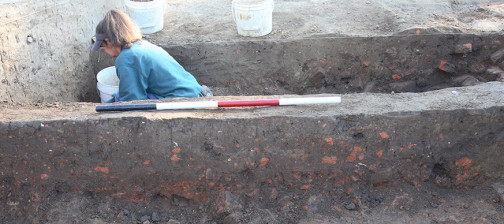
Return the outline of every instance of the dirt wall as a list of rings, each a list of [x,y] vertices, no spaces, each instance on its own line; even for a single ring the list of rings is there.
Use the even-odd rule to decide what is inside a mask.
[[[196,76],[200,82],[215,88],[215,95],[261,95],[377,92],[387,93],[394,92],[422,92],[451,87],[473,85],[482,82],[501,80],[504,74],[503,37],[497,34],[482,35],[462,34],[445,34],[433,29],[414,29],[391,36],[369,37],[338,37],[334,36],[309,38],[288,41],[268,40],[202,43],[190,44],[182,46],[165,46],[165,49],[184,65],[186,69]]]
[[[504,141],[503,107],[493,107],[481,110],[417,111],[376,115],[343,115],[307,117],[296,115],[272,116],[256,116],[247,111],[251,118],[239,119],[204,119],[196,117],[172,119],[149,119],[137,117],[85,120],[74,120],[19,122],[0,123],[0,140],[4,145],[0,155],[0,200],[3,205],[0,221],[7,223],[69,223],[87,223],[83,219],[87,218],[90,211],[107,223],[119,221],[121,217],[115,203],[136,204],[151,208],[158,204],[158,210],[167,213],[163,221],[182,213],[186,218],[178,217],[184,223],[198,223],[201,219],[221,220],[232,214],[254,214],[264,220],[269,217],[257,214],[264,208],[275,212],[278,221],[267,223],[289,223],[312,213],[326,217],[344,215],[332,207],[345,203],[348,210],[361,210],[372,212],[388,206],[387,213],[393,214],[402,210],[421,211],[423,205],[433,201],[422,192],[439,188],[452,189],[469,189],[488,184],[504,175],[501,162],[504,156],[500,146]],[[356,200],[352,193],[342,193],[351,188],[364,190],[393,189],[370,202]],[[113,205],[104,205],[97,211],[75,203],[73,194],[95,195],[83,200],[109,201]],[[188,208],[176,209],[172,204],[186,203]],[[316,110],[326,110],[328,114],[335,108],[319,106]],[[285,209],[285,196],[290,202],[292,208]],[[88,215],[71,215],[73,210],[82,212]],[[486,201],[492,199],[485,194]]]
[[[0,102],[13,103],[67,102],[91,98],[97,98],[94,78],[90,78],[93,74],[90,57],[91,38],[94,34],[94,28],[108,9],[123,7],[121,0],[99,1],[95,0],[91,1],[78,0],[74,1],[58,1],[52,0],[32,1],[26,0],[24,1],[14,1],[0,2],[0,60],[2,64],[0,68]]]

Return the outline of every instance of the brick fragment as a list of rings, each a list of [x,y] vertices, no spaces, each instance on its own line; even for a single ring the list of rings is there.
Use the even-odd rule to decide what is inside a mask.
[[[463,169],[467,171],[472,165],[474,161],[472,159],[465,157],[461,159],[456,161],[456,165],[463,168]]]
[[[324,139],[327,144],[331,146],[335,145],[334,144],[334,142],[332,138],[326,138]]]
[[[380,151],[376,153],[376,155],[379,159],[380,158],[383,156],[384,150],[380,150]]]
[[[383,139],[389,139],[389,135],[385,132],[380,132],[379,134],[382,140]]]
[[[270,159],[269,158],[265,158],[265,157],[261,159],[260,162],[259,167],[263,167],[267,165],[269,163]]]
[[[402,77],[400,75],[396,74],[395,73],[392,77],[395,81],[399,81]]]
[[[173,155],[171,158],[171,161],[174,162],[179,162],[181,160],[180,157],[179,159],[177,155]]]
[[[41,180],[45,180],[49,178],[50,177],[46,174],[42,174],[41,176]]]
[[[324,158],[323,156],[322,163],[324,164],[328,164],[333,165],[337,163],[337,157],[335,156],[325,156]]]
[[[465,44],[460,44],[456,45],[454,53],[457,54],[466,54],[472,52],[472,45],[471,43],[467,43]]]
[[[93,169],[97,172],[99,172],[107,174],[109,173],[109,168],[107,167],[96,167]]]
[[[455,65],[445,61],[441,61],[439,67],[438,65],[438,69],[440,69],[440,70],[450,74],[454,74],[456,73],[456,69]]]
[[[355,153],[351,153],[347,158],[347,161],[352,162],[354,162],[356,159],[356,154]]]

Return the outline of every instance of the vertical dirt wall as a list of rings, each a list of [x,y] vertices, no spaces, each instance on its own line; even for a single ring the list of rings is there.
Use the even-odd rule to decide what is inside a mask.
[[[91,64],[90,57],[91,38],[94,34],[95,26],[107,10],[114,8],[122,9],[123,5],[121,0],[100,1],[96,0],[86,1],[82,0],[72,1],[63,1],[47,0],[37,1],[22,0],[14,1],[0,2],[0,59],[2,66],[0,66],[0,102],[11,103],[32,103],[60,101],[64,102],[79,101],[83,99],[97,98],[94,78],[88,78],[94,75]]]
[[[335,36],[307,38],[301,40],[281,41],[276,40],[200,43],[181,46],[165,46],[166,50],[172,54],[185,68],[197,77],[198,81],[212,87],[217,87],[216,95],[259,95],[339,93],[376,92],[422,92],[451,87],[473,85],[478,83],[498,80],[504,74],[503,35],[444,34],[434,30],[425,30],[415,29],[391,36],[363,37],[339,37]]]
[[[488,184],[494,179],[502,177],[504,153],[500,149],[504,139],[503,107],[493,107],[478,110],[418,111],[378,115],[290,116],[257,117],[251,114],[251,118],[205,119],[196,117],[172,119],[147,119],[140,117],[123,117],[104,119],[16,122],[0,123],[0,141],[3,145],[0,154],[0,223],[35,223],[42,218],[57,195],[72,192],[85,192],[100,194],[101,200],[117,200],[132,203],[146,203],[157,199],[178,197],[195,204],[211,202],[212,214],[219,216],[234,211],[220,197],[227,194],[249,199],[241,204],[256,207],[278,206],[276,199],[292,193],[299,195],[308,193],[315,195],[356,186],[381,186],[394,187],[403,182],[407,183],[405,190],[432,182],[447,189],[468,188]],[[417,191],[421,198],[424,191]],[[279,206],[274,211],[282,211]]]

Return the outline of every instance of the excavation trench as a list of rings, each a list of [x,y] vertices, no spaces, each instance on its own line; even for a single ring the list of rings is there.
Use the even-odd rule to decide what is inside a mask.
[[[502,45],[504,38],[500,34],[479,35],[458,33],[450,34],[440,33],[434,30],[415,29],[390,36],[364,37],[336,37],[332,36],[283,41],[277,40],[222,42],[200,43],[173,46],[164,43],[163,39],[154,37],[148,40],[162,46],[202,83],[212,88],[216,95],[224,96],[231,95],[255,95],[314,94],[329,93],[338,94],[370,92],[374,93],[423,92],[452,87],[468,86],[502,79],[502,74],[504,49]],[[108,66],[113,65],[113,60],[102,55],[99,63],[95,63],[95,73]],[[98,52],[94,56],[97,62]]]
[[[204,84],[211,86],[217,96],[205,99],[166,99],[161,101],[186,101],[271,98],[336,95],[342,97],[341,104],[274,107],[255,107],[190,110],[107,113],[95,113],[95,103],[49,103],[22,107],[4,106],[0,124],[2,150],[0,154],[0,219],[1,223],[107,222],[165,222],[177,220],[182,223],[268,223],[361,222],[376,220],[383,223],[400,222],[502,222],[504,165],[504,121],[504,89],[498,68],[503,58],[499,53],[503,39],[500,35],[430,34],[420,35],[416,32],[387,37],[353,38],[322,37],[296,41],[233,42],[164,47]],[[94,65],[97,71],[111,65],[111,59],[102,59]]]

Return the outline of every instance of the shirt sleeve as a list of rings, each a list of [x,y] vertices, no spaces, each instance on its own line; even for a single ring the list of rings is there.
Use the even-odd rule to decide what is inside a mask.
[[[143,77],[139,68],[139,67],[132,64],[117,62],[116,60],[116,67],[118,76],[120,80],[119,87],[119,100],[123,101],[142,100],[147,99],[147,95],[146,91],[147,87],[146,81]]]

